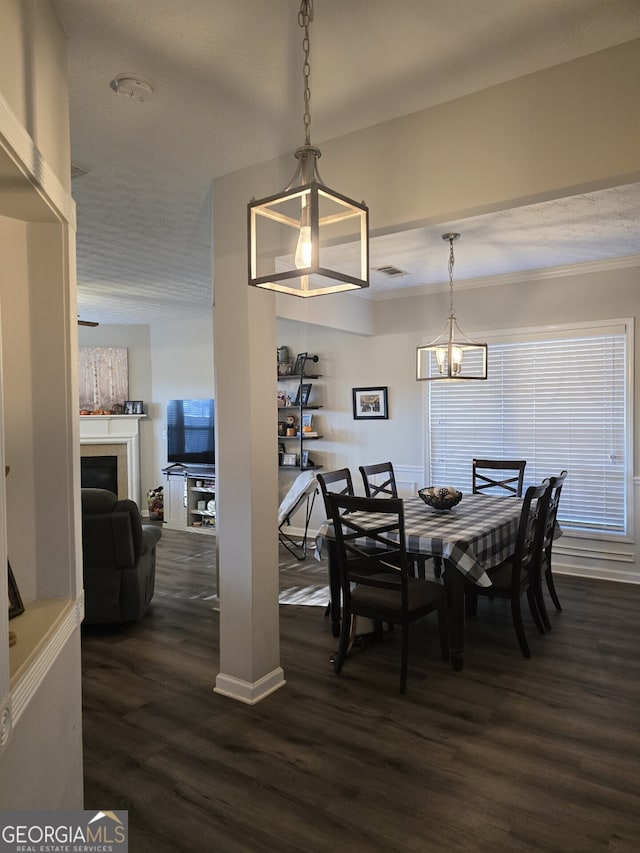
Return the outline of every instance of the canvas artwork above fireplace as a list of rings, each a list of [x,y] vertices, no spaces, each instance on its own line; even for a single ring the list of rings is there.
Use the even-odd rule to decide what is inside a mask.
[[[129,397],[128,374],[128,352],[126,348],[112,347],[79,347],[79,393],[80,411],[94,412],[99,411],[112,412],[115,406],[122,407]]]

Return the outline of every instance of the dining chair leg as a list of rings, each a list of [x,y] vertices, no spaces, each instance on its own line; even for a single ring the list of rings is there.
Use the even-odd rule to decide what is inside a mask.
[[[555,587],[552,573],[550,565],[545,572],[545,577],[550,596],[555,607],[557,611],[562,611],[562,609]]]
[[[341,590],[339,572],[337,564],[337,558],[335,546],[335,542],[330,540],[328,550],[328,562],[329,576],[330,598],[327,614],[331,620],[331,629],[333,637],[339,637],[341,632]]]
[[[437,615],[442,659],[447,661],[449,657],[449,630],[447,614],[448,607],[444,606],[438,609]]]
[[[527,588],[527,596],[529,607],[531,614],[539,633],[543,635],[547,632],[545,630],[546,624],[540,606],[540,600],[539,591],[531,585]]]
[[[550,630],[552,626],[550,620],[546,606],[545,600],[542,587],[542,579],[540,576],[535,592],[536,603],[539,614],[543,624],[546,630]]]
[[[406,690],[407,673],[408,665],[408,631],[409,627],[407,622],[402,624],[401,653],[401,670],[400,693],[404,694]]]
[[[526,658],[530,658],[531,654],[523,625],[520,599],[520,595],[511,599],[511,608],[512,618],[515,630],[522,653]]]
[[[465,590],[465,618],[472,619],[477,616],[478,596],[475,590],[469,588]]]
[[[433,557],[434,563],[434,575],[436,579],[440,578],[442,574],[442,558],[438,556]]]
[[[341,671],[352,640],[353,630],[353,618],[350,612],[345,607],[341,623],[340,637],[338,651],[335,657],[334,666],[334,672],[338,675]]]

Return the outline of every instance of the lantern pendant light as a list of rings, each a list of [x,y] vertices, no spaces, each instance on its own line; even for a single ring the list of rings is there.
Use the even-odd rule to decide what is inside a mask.
[[[322,153],[310,141],[309,24],[313,19],[313,0],[302,0],[298,16],[299,25],[304,29],[303,47],[304,105],[305,144],[296,150],[297,169],[288,186],[280,194],[249,202],[248,209],[249,252],[249,285],[302,297],[307,297],[367,288],[369,283],[368,207],[324,186],[316,164]]]
[[[450,244],[448,271],[449,275],[450,309],[446,325],[437,338],[430,343],[417,348],[417,380],[466,380],[470,379],[487,380],[487,344],[474,342],[459,329],[454,311],[453,294],[453,270],[455,262],[453,244],[461,236],[456,233],[448,233],[441,236]]]

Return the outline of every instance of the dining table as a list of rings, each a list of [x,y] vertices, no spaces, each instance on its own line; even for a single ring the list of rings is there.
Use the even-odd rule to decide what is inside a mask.
[[[463,669],[465,608],[464,603],[465,582],[470,582],[482,587],[492,586],[487,572],[514,553],[523,499],[511,496],[501,497],[482,494],[465,494],[459,504],[449,510],[437,510],[428,505],[419,497],[403,498],[405,522],[405,547],[409,554],[424,557],[440,557],[444,565],[443,579],[448,591],[451,665],[455,671]],[[330,591],[329,610],[333,635],[338,637],[340,630],[341,593],[332,522],[326,521],[319,529],[316,540],[316,557],[320,554],[326,542],[328,554]]]

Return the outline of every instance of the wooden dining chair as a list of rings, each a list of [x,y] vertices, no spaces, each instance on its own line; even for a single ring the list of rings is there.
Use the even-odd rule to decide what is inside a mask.
[[[398,498],[398,493],[393,464],[389,462],[358,466],[363,482],[366,497],[387,497]],[[418,577],[425,578],[426,574],[426,562],[428,558],[423,555],[413,554],[409,552],[408,557],[413,567],[414,574]],[[434,571],[436,577],[440,577],[442,565],[438,557]]]
[[[552,571],[552,549],[556,525],[559,502],[563,486],[568,473],[567,470],[563,470],[558,477],[550,477],[550,494],[546,519],[541,557],[541,565],[539,591],[539,609],[544,624],[547,629],[552,628],[542,594],[542,575],[543,573],[549,593],[556,610],[563,611],[555,587]]]
[[[526,491],[522,506],[517,534],[514,554],[502,563],[487,571],[492,586],[482,587],[470,582],[465,582],[465,604],[467,618],[474,618],[477,614],[478,597],[509,600],[514,629],[523,655],[527,658],[531,657],[522,619],[521,602],[522,595],[526,592],[530,610],[538,631],[543,635],[545,631],[538,605],[539,576],[547,515],[547,511],[551,490],[550,480],[546,480],[539,485],[532,485]]]
[[[359,470],[362,477],[366,497],[389,497],[398,498],[398,493],[393,466],[391,462],[380,463],[363,466],[359,466]]]
[[[497,489],[501,493],[518,497],[522,496],[526,460],[496,460],[473,458],[472,463],[472,492],[476,494]]]
[[[405,543],[404,502],[397,498],[373,498],[333,494],[328,494],[327,499],[333,521],[337,560],[343,599],[343,614],[338,651],[334,663],[335,673],[340,674],[350,646],[352,634],[352,618],[359,615],[377,622],[401,626],[401,661],[400,692],[405,693],[408,667],[408,628],[411,623],[432,612],[437,612],[442,659],[449,659],[446,588],[438,582],[413,577],[409,570]]]

